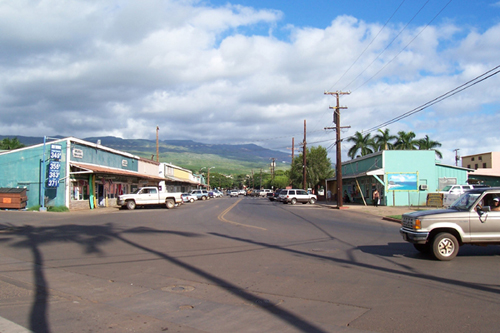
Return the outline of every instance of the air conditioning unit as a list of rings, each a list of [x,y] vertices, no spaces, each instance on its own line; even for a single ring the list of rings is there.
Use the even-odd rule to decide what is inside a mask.
[[[421,184],[419,187],[421,191],[428,190],[428,188],[427,184]]]

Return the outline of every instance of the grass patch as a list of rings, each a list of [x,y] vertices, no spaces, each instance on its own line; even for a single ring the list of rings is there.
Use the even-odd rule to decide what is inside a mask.
[[[69,212],[69,209],[65,206],[49,206],[45,208],[47,208],[47,211],[52,212]],[[39,211],[41,207],[40,205],[36,205],[38,206],[34,206],[27,209],[27,211]]]
[[[402,215],[389,215],[391,216],[386,216],[393,219],[403,220],[402,219]]]

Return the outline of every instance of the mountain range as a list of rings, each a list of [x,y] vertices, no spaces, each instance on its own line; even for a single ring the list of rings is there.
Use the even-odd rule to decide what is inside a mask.
[[[160,161],[174,164],[196,172],[203,168],[213,168],[213,172],[228,174],[248,174],[255,170],[269,170],[272,160],[276,161],[275,168],[280,169],[289,168],[291,159],[287,153],[269,149],[253,144],[208,144],[187,140],[160,140],[158,144]],[[103,146],[130,153],[144,158],[156,160],[156,141],[143,139],[125,139],[109,136],[84,138],[83,140],[96,143],[100,141]],[[21,143],[27,146],[43,143],[43,137],[13,136],[0,136],[0,140],[17,138]],[[51,138],[64,138],[61,136],[51,136]]]

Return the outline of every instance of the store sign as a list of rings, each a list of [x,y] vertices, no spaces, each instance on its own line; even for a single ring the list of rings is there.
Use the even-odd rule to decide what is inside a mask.
[[[48,175],[47,187],[58,187],[59,183],[60,175],[60,171],[61,165],[60,161],[62,154],[62,147],[59,145],[51,145],[49,166]]]

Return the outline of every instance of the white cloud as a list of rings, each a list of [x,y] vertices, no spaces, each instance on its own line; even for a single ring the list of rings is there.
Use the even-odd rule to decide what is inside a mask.
[[[342,97],[341,104],[349,107],[341,113],[343,125],[352,127],[342,133],[347,136],[382,123],[431,100],[497,65],[499,24],[482,33],[448,24],[407,29],[388,49],[383,51],[400,30],[400,25],[387,26],[351,69],[347,70],[380,30],[382,25],[367,22],[348,16],[339,16],[325,29],[288,26],[288,39],[251,32],[259,30],[272,31],[283,16],[279,11],[257,9],[235,5],[212,7],[195,2],[150,0],[140,1],[19,0],[0,3],[0,113],[0,130],[3,134],[68,135],[79,137],[113,135],[125,138],[153,138],[158,124],[161,139],[188,139],[219,143],[252,142],[274,148],[289,146],[293,136],[297,142],[302,140],[303,120],[307,118],[309,142],[333,139],[335,135],[322,129],[332,125],[332,111],[328,107],[335,104],[333,97],[323,95],[324,90],[352,89],[352,95]],[[462,153],[498,150],[497,128],[500,79],[493,77],[475,87],[389,127],[394,135],[400,130],[415,131],[418,137],[427,135],[441,143],[445,162],[454,163],[453,149],[460,148]],[[417,38],[398,56],[394,57],[419,33]],[[333,140],[322,144],[329,147]]]

